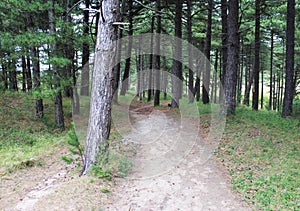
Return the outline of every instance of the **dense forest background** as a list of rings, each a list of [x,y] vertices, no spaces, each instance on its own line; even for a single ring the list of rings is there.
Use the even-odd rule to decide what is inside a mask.
[[[275,1],[271,0],[211,0],[203,1],[185,0],[167,1],[155,0],[110,0],[117,3],[119,12],[113,25],[116,38],[127,42],[118,43],[118,49],[115,53],[116,60],[120,59],[122,54],[130,55],[115,66],[112,71],[112,82],[108,88],[114,91],[114,103],[134,96],[141,105],[152,105],[175,112],[180,102],[183,108],[194,103],[198,106],[201,119],[199,127],[205,132],[211,127],[211,105],[220,104],[220,113],[228,114],[223,135],[215,152],[217,158],[228,171],[234,188],[240,193],[245,201],[263,210],[297,210],[299,205],[299,153],[300,79],[300,26],[300,0]],[[97,37],[106,35],[101,33],[99,25],[105,22],[105,11],[111,8],[101,0],[2,0],[0,4],[0,88],[1,92],[0,107],[0,154],[0,175],[8,175],[25,168],[35,167],[42,168],[49,162],[47,156],[55,154],[56,160],[50,166],[54,169],[63,151],[63,160],[81,167],[84,162],[83,152],[85,139],[78,139],[71,123],[76,115],[89,116],[86,106],[91,94],[91,83],[93,76],[95,52]],[[134,49],[131,42],[131,35],[141,35],[146,33],[162,33],[184,40],[201,50],[210,65],[194,62],[192,53],[182,54],[180,41],[171,49],[174,53],[173,58],[158,55],[154,52],[169,50],[156,44],[150,54],[141,54]],[[116,175],[116,166],[104,169],[100,166],[92,171],[101,178],[110,178]],[[151,77],[141,77],[144,69],[161,69],[179,78],[181,83],[174,83],[160,71],[153,71]],[[109,141],[111,149],[115,139],[123,140],[114,128],[110,128],[110,121],[105,121],[106,136],[110,135]],[[127,158],[122,157],[115,163],[121,163],[121,169],[127,173],[130,165]],[[196,71],[193,71],[175,59],[181,57],[187,59]],[[81,158],[65,156],[70,145],[75,152]],[[160,90],[153,89],[155,83],[160,85]]]
[[[224,80],[226,81],[227,52],[231,46],[228,42],[230,32],[234,27],[231,22],[235,14],[228,13],[227,1],[160,1],[145,1],[131,0],[121,2],[120,7],[119,28],[118,38],[130,35],[151,32],[170,34],[188,41],[200,49],[212,64],[218,75],[208,72],[193,73],[186,68],[173,64],[172,60],[160,61],[161,65],[165,62],[166,69],[170,72],[174,71],[174,65],[178,68],[179,76],[192,91],[197,101],[201,99],[204,104],[213,100],[216,92],[216,77],[220,77],[226,89],[234,88],[232,96],[237,104],[251,105],[256,110],[261,109],[276,110],[284,116],[291,115],[292,111],[290,104],[294,102],[294,113],[299,111],[299,60],[297,56],[299,52],[299,16],[299,3],[290,0],[288,9],[286,1],[241,1],[236,12],[238,32],[234,48],[238,48],[237,69],[226,87]],[[101,18],[101,1],[74,1],[70,0],[62,1],[1,1],[1,53],[1,90],[20,91],[33,94],[36,99],[36,113],[38,117],[43,117],[43,97],[54,97],[57,127],[64,127],[62,103],[62,97],[68,97],[73,101],[73,112],[79,112],[79,100],[78,95],[89,95],[89,73],[91,68],[85,64],[92,63],[92,59],[97,32],[97,24]],[[121,82],[121,96],[129,89],[127,76],[136,74],[137,58],[131,58],[119,64],[115,80]],[[155,58],[151,54],[143,58],[144,67],[156,67]],[[129,45],[122,48],[129,53],[133,51]],[[71,88],[76,84],[80,84],[79,90]],[[203,88],[202,81],[208,81],[205,85],[208,89]],[[147,96],[149,100],[153,97],[150,91]],[[295,26],[287,27],[287,23],[294,23]],[[229,109],[229,113],[234,113],[234,109]],[[291,93],[285,95],[285,91]]]

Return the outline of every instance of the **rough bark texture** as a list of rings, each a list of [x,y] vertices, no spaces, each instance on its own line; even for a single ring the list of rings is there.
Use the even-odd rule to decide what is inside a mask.
[[[259,79],[260,59],[260,0],[255,0],[255,43],[255,55],[253,71],[254,82],[253,93],[252,103],[252,107],[254,110],[258,110],[259,100]]]
[[[55,122],[58,127],[62,129],[64,129],[64,116],[62,102],[62,97],[60,81],[58,75],[58,71],[56,66],[54,65],[52,65],[53,77],[54,84],[54,88],[56,91],[56,93],[54,97],[55,111]],[[55,33],[55,29],[54,10],[54,0],[50,0],[51,6],[48,11],[49,25],[49,30],[50,34],[54,34]],[[55,43],[51,45],[51,55],[52,57],[55,56],[56,50],[56,43]]]
[[[151,38],[151,46],[150,44],[151,50],[151,54],[149,56],[149,67],[148,84],[148,88],[147,93],[148,91],[147,101],[150,102],[152,98],[152,92],[153,88],[152,83],[153,63],[153,47],[154,39],[152,35]],[[151,28],[151,32],[153,35],[154,31],[154,26],[155,16],[152,17]]]
[[[211,94],[211,98],[213,101],[213,103],[216,103],[217,99],[217,90],[218,86],[217,81],[217,73],[218,67],[219,55],[219,51],[218,48],[215,52],[215,61],[214,66],[213,77],[213,81]]]
[[[129,41],[128,42],[126,59],[124,72],[122,82],[122,86],[120,94],[123,95],[125,95],[129,87],[129,82],[128,78],[130,73],[131,60],[132,44],[133,26],[133,0],[128,0],[128,12],[129,12],[128,16],[129,26],[128,37]]]
[[[271,40],[270,57],[270,81],[269,98],[269,110],[273,109],[272,108],[273,96],[273,61],[274,45],[274,33],[272,29],[271,32]]]
[[[229,9],[228,18],[228,49],[227,66],[224,83],[225,81],[225,104],[227,108],[227,113],[230,114],[235,114],[236,104],[236,85],[237,81],[238,61],[239,48],[238,27],[238,10],[239,6],[238,0],[229,0],[228,5],[228,11]]]
[[[238,89],[237,92],[237,103],[241,104],[242,93],[243,79],[244,63],[244,46],[243,39],[245,38],[241,38],[241,46],[240,53],[241,51],[240,56],[240,62],[241,64],[239,65],[239,69],[237,83],[238,83],[237,88]]]
[[[159,106],[160,104],[160,72],[161,74],[160,67],[160,36],[156,36],[155,44],[155,48],[154,53],[156,54],[155,63],[155,91],[154,102],[154,106]],[[158,14],[157,19],[157,24],[156,33],[160,34],[161,32],[161,14]],[[161,7],[161,0],[156,0],[157,11],[159,11],[160,13]]]
[[[22,62],[22,91],[25,92],[26,92],[26,75],[27,77],[26,70],[26,60],[24,55],[23,54],[21,58]]]
[[[90,50],[88,41],[84,41],[82,48],[82,66],[85,68],[82,68],[81,80],[80,95],[85,96],[89,96],[89,83],[90,79],[89,77],[90,73],[89,68],[89,52]],[[84,26],[83,33],[83,37],[84,35],[87,39],[87,36],[89,36],[89,10],[84,10],[83,13],[84,17],[83,22]],[[90,0],[85,0],[85,8],[89,8],[90,2]]]
[[[203,104],[207,104],[211,101],[209,100],[210,84],[210,62],[210,58],[211,42],[212,24],[212,16],[213,2],[212,0],[208,0],[208,11],[207,28],[205,46],[204,53],[206,57],[207,60],[205,62],[205,70],[203,76],[202,96],[202,100]]]
[[[114,44],[117,36],[117,28],[113,26],[113,22],[117,21],[119,0],[107,0],[103,2],[102,8],[105,20],[104,22],[100,21],[98,27],[99,32],[97,36],[97,40],[95,52],[95,60],[94,65],[92,86],[91,95],[90,114],[86,144],[85,153],[85,159],[84,168],[81,174],[85,174],[89,170],[90,166],[96,162],[96,156],[101,146],[105,145],[109,137],[111,120],[112,89],[112,79],[113,75],[112,70],[117,46]]]
[[[10,90],[17,91],[18,91],[17,76],[16,64],[16,60],[14,59],[9,59],[8,63],[9,79],[9,86]],[[9,55],[10,57],[10,54]]]
[[[119,27],[118,32],[117,50],[116,59],[116,67],[115,65],[114,69],[113,92],[113,102],[117,104],[118,102],[118,93],[119,85],[121,74],[121,62],[120,64],[121,57],[122,47],[123,29]],[[125,8],[125,0],[122,0],[122,4],[119,18],[120,22],[123,22],[124,20]]]
[[[247,72],[245,80],[246,87],[245,88],[245,93],[244,97],[243,104],[249,106],[250,92],[252,86],[253,80],[253,71],[251,71],[252,55],[251,50],[252,52],[252,48],[250,44],[249,50],[247,66]]]
[[[32,67],[33,73],[34,89],[40,91],[40,70],[39,57],[39,53],[36,47],[34,45],[31,49],[32,55]],[[42,98],[37,98],[36,101],[36,116],[40,118],[42,118],[44,113],[43,112],[43,102]]]
[[[189,67],[188,84],[188,93],[189,103],[193,103],[194,101],[193,85],[194,81],[194,74],[192,69],[190,68],[193,67],[193,52],[191,48],[191,46],[189,46]],[[187,0],[187,37],[188,41],[191,45],[193,44],[192,37],[192,16],[191,12],[192,8],[192,4],[191,0]]]
[[[181,61],[182,57],[182,44],[180,39],[182,38],[182,1],[180,0],[176,0],[176,7],[175,11],[176,15],[175,22],[175,35],[178,39],[175,40],[174,51],[173,67],[172,71],[173,77],[177,78],[172,80],[172,98],[171,107],[174,108],[178,108],[179,106],[179,100],[181,96],[182,88],[182,65]]]
[[[32,80],[31,69],[30,60],[30,56],[27,56],[26,60],[27,59],[26,65],[27,63],[27,77],[26,75],[27,81],[27,87],[28,91],[32,89]]]
[[[222,67],[221,82],[224,86],[224,79],[226,71],[227,59],[227,24],[228,26],[227,19],[227,0],[221,0],[221,8],[222,26]]]
[[[286,67],[285,86],[284,97],[282,115],[284,117],[288,116],[292,114],[292,108],[294,93],[294,51],[295,29],[295,0],[288,0],[287,9],[287,18],[286,39]]]

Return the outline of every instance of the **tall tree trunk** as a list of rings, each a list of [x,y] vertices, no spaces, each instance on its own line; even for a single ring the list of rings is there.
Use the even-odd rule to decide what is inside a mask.
[[[38,91],[40,91],[40,70],[39,57],[39,53],[37,47],[33,46],[31,49],[32,53],[32,65],[34,84],[34,89]],[[36,115],[38,118],[42,118],[44,114],[43,107],[43,102],[42,98],[37,98],[36,101]]]
[[[228,37],[227,30],[228,26],[227,15],[227,0],[221,0],[221,8],[222,26],[222,65],[221,82],[223,86],[224,84],[224,79],[226,71],[227,59],[227,41]],[[221,88],[220,90],[222,90]]]
[[[279,68],[277,71],[277,88],[276,92],[277,90],[276,97],[276,106],[278,113],[280,110],[280,99],[281,85],[282,87],[281,82],[281,74]]]
[[[253,95],[252,102],[252,106],[253,110],[258,110],[259,98],[259,79],[260,59],[260,0],[255,0],[255,55],[253,71],[254,79]]]
[[[89,64],[90,48],[89,43],[87,39],[89,35],[89,12],[90,0],[85,0],[85,6],[86,10],[83,11],[83,16],[84,14],[83,21],[83,26],[84,24],[83,32],[83,36],[85,39],[82,46],[82,69],[81,80],[80,95],[85,96],[89,96],[89,84],[90,78]]]
[[[201,73],[204,68],[204,59],[199,58],[201,59],[197,61],[197,66],[196,79],[194,88],[193,92],[197,102],[201,101],[200,100],[200,89],[201,75],[202,75]],[[205,44],[203,40],[202,40],[200,44],[200,50],[202,51],[204,50],[204,46]]]
[[[22,66],[22,91],[25,92],[26,92],[26,78],[27,74],[26,65],[26,59],[24,55],[21,56]]]
[[[123,31],[120,27],[118,30],[118,42],[117,40],[118,45],[117,47],[116,62],[117,64],[114,69],[114,75],[113,92],[113,102],[117,104],[118,102],[118,92],[120,80],[121,72],[121,59],[122,45]],[[124,20],[125,11],[126,1],[124,0],[122,0],[122,4],[120,14],[120,21],[123,22]]]
[[[148,96],[147,101],[150,102],[152,98],[152,94],[153,86],[152,87],[153,79],[152,81],[153,77],[153,59],[154,61],[153,56],[153,51],[154,39],[152,34],[151,36],[151,45],[150,43],[151,50],[151,54],[149,56],[149,69],[148,73],[149,71],[148,80]],[[153,15],[151,23],[151,34],[155,33],[154,32],[154,24],[155,18]]]
[[[271,30],[271,45],[270,52],[271,50],[270,55],[270,81],[269,98],[269,110],[273,109],[272,108],[273,92],[273,60],[274,44],[274,33],[272,29]]]
[[[278,87],[277,80],[277,73],[274,72],[273,83],[273,110],[276,110],[277,106],[277,85]],[[277,71],[278,73],[278,70]]]
[[[279,106],[280,104],[280,109],[284,108],[283,107],[283,103],[284,89],[284,83],[285,79],[284,81],[285,76],[284,78],[285,67],[286,66],[282,65],[281,78],[280,94],[280,101]],[[283,62],[284,64],[284,61]]]
[[[30,60],[30,56],[28,56],[26,57],[27,63],[26,61],[27,68],[27,72],[26,70],[27,76],[26,75],[27,80],[27,89],[29,92],[32,88],[32,78],[31,69]]]
[[[239,1],[237,0],[229,0],[228,5],[228,11],[229,9],[228,18],[228,49],[227,66],[224,83],[225,81],[225,103],[227,111],[227,114],[232,115],[230,114],[235,114],[236,104],[236,91],[237,75],[238,69],[239,47],[238,24],[238,19]]]
[[[58,71],[56,66],[54,65],[52,66],[53,70],[53,74],[54,88],[56,91],[56,93],[54,97],[55,111],[55,122],[58,127],[62,129],[64,129],[64,118],[62,102],[62,97],[60,81],[58,75]],[[49,30],[50,34],[54,34],[55,33],[55,29],[54,10],[54,0],[50,0],[50,3],[51,5],[48,11],[49,25]],[[51,50],[52,56],[54,56],[56,52],[56,45],[55,43],[51,45]]]
[[[90,111],[89,122],[85,152],[85,162],[82,174],[86,174],[92,164],[95,164],[96,160],[96,156],[100,149],[100,145],[106,147],[110,132],[111,120],[112,88],[112,78],[113,76],[111,64],[113,63],[117,46],[114,43],[117,37],[117,28],[112,23],[117,21],[118,13],[118,8],[119,0],[107,0],[103,2],[103,11],[105,22],[99,22],[99,33],[97,36],[97,40],[95,56],[95,62],[93,74]]]
[[[179,99],[181,98],[182,88],[182,62],[181,64],[182,56],[182,45],[181,41],[182,35],[182,1],[180,0],[176,0],[175,17],[175,37],[179,39],[175,40],[174,50],[173,55],[174,53],[173,60],[173,66],[172,73],[173,77],[172,82],[172,98],[171,107],[174,108],[178,108],[179,106]]]
[[[193,103],[194,102],[194,98],[193,87],[194,81],[193,64],[193,51],[191,45],[193,44],[192,37],[192,13],[191,15],[192,8],[192,4],[191,0],[187,0],[187,37],[189,44],[190,44],[188,48],[189,58],[188,63],[189,61],[189,66],[188,85],[188,93],[189,103]]]
[[[7,65],[4,65],[6,64],[2,61],[1,65],[2,67],[2,72],[4,84],[4,90],[8,90],[8,78]]]
[[[277,69],[274,79],[275,80],[277,81],[274,81],[274,95],[273,106],[273,110],[277,110],[278,106],[279,93],[280,87],[279,89],[280,85],[280,79],[279,70]]]
[[[203,73],[203,77],[202,96],[202,100],[203,104],[208,104],[210,100],[209,101],[210,82],[210,73],[211,69],[210,64],[210,58],[211,42],[212,24],[212,14],[213,4],[213,0],[208,0],[208,11],[207,28],[205,46],[204,53],[206,57],[207,60],[205,62],[205,68]]]
[[[137,77],[137,96],[138,96],[140,101],[142,101],[143,84],[142,81],[143,80],[142,75],[142,57],[141,52],[142,38],[140,38],[139,43],[139,47],[136,51],[136,61]]]
[[[211,94],[211,98],[213,101],[213,103],[216,103],[217,99],[217,77],[218,67],[218,63],[219,57],[218,59],[219,54],[219,50],[217,49],[216,48],[215,55],[214,69],[213,74],[213,82]]]
[[[241,57],[239,69],[238,80],[237,79],[238,84],[237,97],[237,102],[240,104],[241,103],[242,93],[243,76],[244,66],[244,52],[243,37],[241,41],[242,42],[241,45]]]
[[[16,64],[16,60],[14,59],[10,59],[8,63],[9,79],[9,88],[13,91],[18,91],[17,79]]]
[[[70,63],[65,66],[65,70],[63,71],[62,72],[65,78],[63,79],[68,83],[65,83],[64,88],[64,95],[67,97],[72,98],[73,96],[73,91],[72,87],[73,85],[72,80],[73,76],[72,75],[74,63],[75,50],[74,49],[74,43],[72,39],[69,40],[62,45],[63,47],[64,58],[68,59]],[[68,36],[73,37],[73,29],[67,26],[67,24],[71,23],[72,19],[70,14],[66,14],[64,18],[65,23],[62,28],[62,33],[66,34]],[[66,6],[65,10],[68,11],[70,10],[70,0],[65,0],[66,2]],[[70,100],[73,101],[73,99]]]
[[[155,48],[154,53],[156,54],[155,63],[155,91],[154,102],[154,106],[159,106],[160,104],[160,76],[161,72],[160,67],[160,35],[159,35],[161,32],[161,0],[156,0],[156,8],[159,13],[158,12],[157,19],[157,24],[156,33],[158,34],[157,38],[155,42]]]
[[[261,64],[261,109],[263,109],[264,101],[264,66],[265,65]]]
[[[132,44],[133,26],[133,0],[128,0],[128,9],[129,13],[128,15],[129,27],[128,36],[129,41],[128,42],[126,59],[124,72],[122,82],[122,86],[120,94],[124,96],[129,87],[129,82],[128,77],[129,79],[131,60]]]
[[[163,60],[162,63],[163,75],[162,73],[163,81],[162,79],[163,83],[163,87],[162,89],[164,93],[164,100],[167,100],[167,95],[168,79],[167,63],[166,57],[165,56],[161,59]],[[163,47],[162,52],[163,50],[162,54],[165,55],[165,50]]]
[[[284,97],[282,115],[283,117],[290,116],[292,113],[292,109],[294,93],[294,55],[295,27],[295,0],[288,0],[287,7],[287,21],[286,19],[287,24],[286,33],[286,65],[285,86]]]
[[[77,81],[77,72],[74,66],[73,67],[72,75],[73,79],[73,89],[72,93],[73,95],[71,99],[72,101],[72,110],[73,114],[79,114],[80,112],[80,101],[78,92]],[[78,54],[76,50],[75,52],[75,63],[74,65],[78,66]]]
[[[243,102],[243,104],[249,106],[250,93],[253,81],[253,75],[254,77],[253,71],[251,71],[252,55],[252,48],[250,44],[249,50],[248,61],[247,65],[248,63],[247,72],[248,72],[247,77],[248,80],[245,81],[245,83],[247,83],[246,89],[245,90],[245,94]]]

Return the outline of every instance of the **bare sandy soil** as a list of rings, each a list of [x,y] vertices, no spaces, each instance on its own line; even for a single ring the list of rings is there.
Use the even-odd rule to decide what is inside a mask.
[[[162,110],[155,110],[142,114],[134,110],[132,116],[134,123],[131,132],[124,136],[125,144],[133,146],[136,153],[132,159],[135,165],[129,175],[125,178],[118,178],[108,184],[98,180],[94,180],[91,176],[78,177],[78,169],[65,163],[60,160],[63,151],[46,158],[46,165],[42,167],[36,167],[20,170],[14,173],[1,176],[0,199],[0,210],[116,210],[126,211],[131,210],[208,210],[252,210],[240,200],[237,195],[232,192],[229,185],[227,176],[219,167],[213,156],[214,146],[206,142],[199,134],[198,128],[182,120],[172,117]],[[103,188],[111,190],[109,194],[102,193]]]
[[[65,152],[58,152],[44,159],[48,163],[42,167],[35,167],[19,170],[13,173],[1,176],[0,183],[0,210],[19,210],[23,211],[58,210],[96,210],[104,204],[105,204],[108,196],[100,191],[104,187],[109,189],[109,184],[105,184],[99,180],[95,180],[91,177],[87,176],[78,178],[78,169],[61,161],[61,156],[66,153],[66,150],[62,150]]]
[[[153,111],[146,117],[137,113],[133,114],[135,121],[133,130],[126,136],[126,140],[132,143],[136,146],[136,155],[134,158],[135,165],[130,175],[126,178],[118,180],[109,205],[104,207],[104,210],[185,210],[251,210],[247,205],[241,202],[237,196],[231,190],[226,175],[218,166],[213,156],[214,148],[213,144],[208,144],[199,134],[198,129],[187,121],[179,120],[167,114],[163,111]]]

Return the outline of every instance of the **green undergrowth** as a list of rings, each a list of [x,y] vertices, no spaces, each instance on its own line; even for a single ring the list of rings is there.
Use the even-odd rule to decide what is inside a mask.
[[[257,111],[253,111],[249,108],[242,106],[237,108],[236,116],[228,116],[224,135],[218,150],[218,156],[221,161],[227,168],[231,175],[233,187],[242,195],[245,200],[262,210],[300,210],[300,170],[299,166],[300,156],[299,150],[300,144],[300,123],[299,119],[290,117],[288,118],[281,118],[279,114],[275,112],[263,110]]]
[[[92,165],[91,173],[95,176],[102,179],[107,179],[109,180],[114,177],[126,177],[133,166],[133,162],[129,158],[134,154],[134,150],[128,145],[124,144],[124,140],[118,132],[119,131],[113,130],[110,135],[110,139],[105,146],[100,147],[96,160],[96,165]]]
[[[245,106],[237,106],[236,115],[227,117],[225,129],[217,151],[217,156],[220,161],[226,168],[231,176],[232,187],[241,194],[242,198],[257,209],[264,210],[300,210],[300,154],[299,150],[300,146],[300,130],[299,107],[295,104],[293,117],[282,118],[278,112],[265,110],[254,111],[250,108]],[[197,103],[200,118],[200,126],[204,132],[204,138],[210,132],[212,119],[218,120],[218,105],[212,105],[210,104],[204,105],[201,102]],[[186,99],[180,100],[180,111],[192,116],[195,115],[194,108],[195,104],[189,104]],[[211,114],[215,114],[213,119]]]
[[[44,98],[44,110],[45,114],[42,119],[38,119],[35,115],[35,98],[30,94],[10,92],[1,93],[0,104],[0,169],[1,173],[10,172],[24,168],[36,166],[41,166],[45,164],[44,158],[58,150],[65,144],[66,133],[55,127],[54,120],[54,104],[52,99],[48,98]],[[65,121],[68,129],[70,119],[68,118],[71,108],[69,99],[64,100]]]

